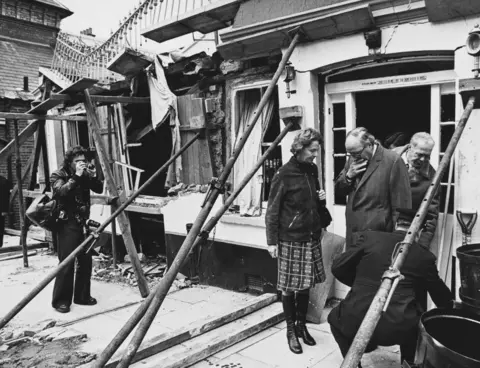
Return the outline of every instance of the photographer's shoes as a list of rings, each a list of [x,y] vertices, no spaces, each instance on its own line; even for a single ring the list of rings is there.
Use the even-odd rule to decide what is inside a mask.
[[[66,304],[62,304],[58,305],[55,309],[59,312],[62,313],[68,313],[70,311],[70,307]]]
[[[95,298],[91,297],[84,301],[74,299],[74,303],[78,305],[83,305],[92,306],[97,304],[97,300]]]

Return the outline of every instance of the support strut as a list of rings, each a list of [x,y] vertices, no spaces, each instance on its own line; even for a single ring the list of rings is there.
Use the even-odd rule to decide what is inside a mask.
[[[448,166],[475,104],[475,97],[470,97],[438,168],[433,180],[411,225],[404,240],[401,244],[397,254],[390,267],[391,270],[401,270],[409,251],[410,247],[414,242],[416,236],[427,214],[429,206],[440,184],[440,182]],[[340,368],[357,368],[363,354],[381,317],[382,313],[389,299],[389,295],[393,293],[397,282],[395,277],[384,277],[378,290],[366,314],[350,348]]]

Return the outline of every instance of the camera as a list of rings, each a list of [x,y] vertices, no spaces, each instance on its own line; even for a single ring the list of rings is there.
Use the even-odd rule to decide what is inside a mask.
[[[85,223],[86,226],[89,227],[97,228],[100,227],[101,224],[100,223],[95,221],[91,219],[87,219]]]

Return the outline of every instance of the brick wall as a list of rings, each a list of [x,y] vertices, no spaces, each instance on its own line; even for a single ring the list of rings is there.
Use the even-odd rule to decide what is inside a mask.
[[[16,39],[20,39],[52,46],[55,42],[57,34],[57,30],[56,29],[16,19],[0,16],[0,35]]]
[[[40,3],[33,3],[32,1],[6,0],[0,0],[0,14],[5,16],[24,20],[25,21],[56,28],[59,28],[61,19],[67,14],[63,11],[45,6]]]
[[[30,103],[25,101],[17,100],[4,100],[0,99],[0,111],[5,112],[25,112],[30,109]],[[11,157],[11,172],[9,175],[8,164],[8,160],[2,160],[0,163],[0,175],[9,178],[14,186],[16,183],[16,157],[14,153]],[[22,168],[23,171],[32,152],[34,142],[33,137],[20,147],[20,153]],[[0,124],[0,138],[9,141],[14,138],[14,125],[13,121],[7,121],[5,125]],[[12,209],[12,215],[7,221],[6,225],[12,228],[19,229],[19,215],[18,196]],[[25,128],[28,122],[19,120],[18,125],[19,131]],[[0,143],[0,150],[4,147],[4,143]],[[25,190],[27,187],[26,182],[23,186]]]

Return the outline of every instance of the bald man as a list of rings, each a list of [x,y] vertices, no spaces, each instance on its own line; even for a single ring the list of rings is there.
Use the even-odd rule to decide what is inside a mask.
[[[431,135],[425,132],[420,132],[413,135],[409,144],[399,147],[394,148],[393,151],[397,153],[401,156],[407,167],[410,183],[412,195],[412,209],[418,211],[419,208],[436,172],[430,163],[430,159],[435,143]],[[435,233],[439,214],[440,190],[437,191],[428,209],[429,219],[426,224],[425,228],[418,243],[429,248]]]
[[[398,216],[397,208],[411,208],[412,202],[409,178],[406,166],[398,154],[382,147],[369,132],[366,128],[360,127],[354,129],[347,134],[345,145],[348,158],[344,168],[335,181],[335,190],[337,194],[348,196],[346,208],[346,243],[347,249],[356,242],[356,234],[363,231],[371,230],[375,231],[392,232]]]

